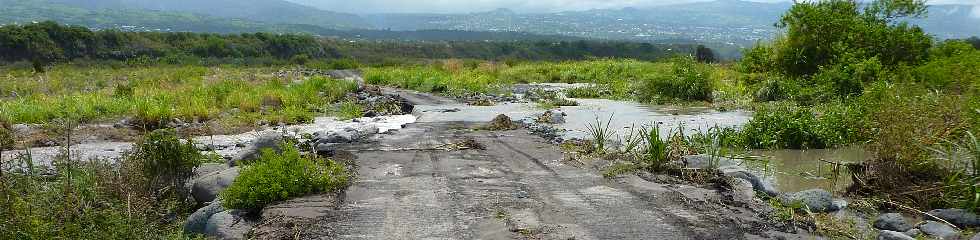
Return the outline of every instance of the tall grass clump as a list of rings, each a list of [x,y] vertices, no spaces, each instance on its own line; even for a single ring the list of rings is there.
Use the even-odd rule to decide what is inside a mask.
[[[271,151],[264,151],[258,161],[244,167],[240,175],[228,189],[221,193],[224,206],[230,209],[238,209],[257,210],[271,203],[310,194],[334,191],[346,187],[349,176],[344,166],[331,160],[325,160],[307,156],[302,156],[297,148],[291,144],[286,144],[281,154]]]
[[[670,59],[671,66],[669,72],[645,75],[640,86],[638,96],[641,101],[646,102],[660,102],[677,100],[690,101],[712,101],[712,96],[714,89],[713,83],[711,78],[713,69],[710,65],[699,63],[690,56],[680,56]]]
[[[654,126],[644,129],[645,134],[645,138],[643,150],[643,154],[641,158],[645,164],[651,168],[651,170],[662,170],[668,160],[669,155],[668,146],[668,142],[660,136],[660,129],[659,125],[654,124]]]
[[[595,153],[601,155],[607,153],[608,148],[607,145],[612,138],[615,134],[614,130],[610,128],[613,117],[612,115],[608,120],[604,121],[597,116],[594,122],[589,123],[586,127],[587,129],[587,133],[592,139],[592,146],[591,146]]]
[[[935,153],[936,157],[940,164],[952,172],[943,179],[943,184],[946,190],[941,199],[942,202],[951,205],[976,212],[980,211],[980,141],[971,131],[967,131],[965,135],[959,140],[944,141],[929,149]]]

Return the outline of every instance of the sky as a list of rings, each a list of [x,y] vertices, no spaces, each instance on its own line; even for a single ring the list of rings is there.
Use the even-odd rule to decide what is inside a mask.
[[[296,2],[317,6],[324,9],[341,12],[362,13],[459,13],[488,11],[500,8],[507,8],[519,12],[550,12],[613,8],[636,7],[640,8],[654,6],[693,2],[702,0],[288,0]],[[953,3],[974,5],[974,15],[980,16],[980,0],[929,0],[929,4],[944,4]],[[790,0],[751,0],[761,2],[777,2]]]

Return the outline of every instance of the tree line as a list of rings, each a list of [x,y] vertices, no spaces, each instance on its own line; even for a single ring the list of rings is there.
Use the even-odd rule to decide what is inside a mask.
[[[282,60],[299,59],[331,59],[350,58],[366,62],[381,62],[391,58],[413,59],[458,58],[497,60],[570,60],[608,57],[653,60],[677,53],[693,53],[693,46],[680,44],[676,45],[607,41],[435,41],[355,40],[317,37],[312,35],[260,33],[222,34],[179,32],[127,32],[111,29],[94,31],[85,27],[64,25],[48,21],[38,23],[0,26],[0,62],[30,61],[44,66],[56,62],[82,60],[114,60],[149,59],[173,63],[181,63],[189,59],[216,58],[220,59],[269,58]]]

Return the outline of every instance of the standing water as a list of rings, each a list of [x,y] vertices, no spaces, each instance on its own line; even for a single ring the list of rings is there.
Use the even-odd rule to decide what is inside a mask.
[[[574,138],[589,139],[588,126],[598,121],[609,122],[609,130],[620,136],[626,136],[632,128],[646,127],[655,124],[660,125],[661,135],[665,137],[682,127],[687,134],[706,130],[712,127],[740,127],[751,121],[752,113],[747,111],[718,111],[708,107],[646,105],[633,102],[599,99],[574,99],[579,105],[559,108],[566,114],[565,123],[553,125],[566,131],[561,136],[566,139]],[[842,190],[850,184],[850,178],[844,167],[835,172],[835,166],[850,162],[862,162],[870,155],[859,146],[838,149],[784,150],[751,150],[743,165],[772,182],[780,191],[789,192],[818,188],[837,191]],[[490,106],[471,106],[455,103],[451,104],[429,106],[423,105],[416,105],[416,113],[419,122],[445,122],[449,121],[472,122],[488,122],[501,113],[515,119],[529,119],[545,111],[533,103],[507,103]]]

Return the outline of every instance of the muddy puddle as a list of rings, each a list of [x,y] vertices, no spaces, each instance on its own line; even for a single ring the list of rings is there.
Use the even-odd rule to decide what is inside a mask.
[[[837,193],[843,193],[851,183],[850,174],[845,167],[834,168],[840,164],[866,161],[872,155],[860,146],[852,146],[847,148],[831,149],[787,150],[754,150],[749,153],[751,160],[745,160],[745,166],[764,176],[776,186],[782,192],[793,192],[816,188],[831,190]]]

